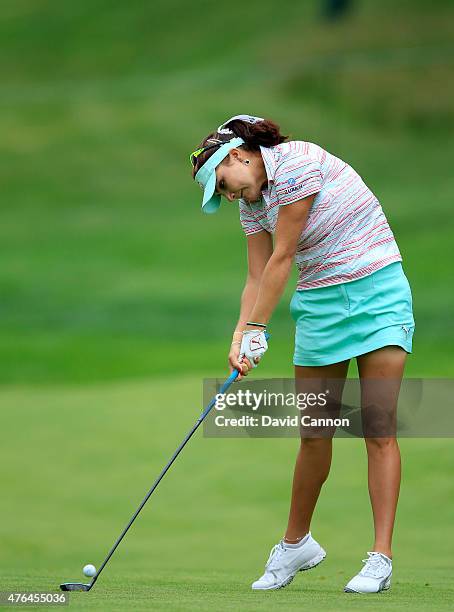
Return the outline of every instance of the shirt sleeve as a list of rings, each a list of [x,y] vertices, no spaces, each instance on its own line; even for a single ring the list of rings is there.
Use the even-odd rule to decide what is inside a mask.
[[[317,193],[322,189],[322,181],[321,164],[317,159],[300,156],[284,160],[276,169],[274,181],[279,205],[286,205],[308,197]]]
[[[239,201],[240,221],[243,229],[246,235],[251,235],[257,233],[261,231],[265,231],[261,224],[256,220],[253,213],[248,205],[241,198]]]

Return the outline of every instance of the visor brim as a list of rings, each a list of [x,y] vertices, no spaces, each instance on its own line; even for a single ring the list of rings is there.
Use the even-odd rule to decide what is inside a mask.
[[[214,169],[209,178],[205,188],[203,197],[202,206],[202,212],[209,214],[215,213],[219,209],[221,202],[221,195],[215,194],[216,182],[216,174]]]
[[[202,166],[198,171],[194,178],[204,191],[202,206],[202,211],[209,214],[214,213],[219,209],[221,202],[221,196],[214,193],[216,188],[216,168],[223,160],[233,148],[238,147],[245,143],[241,137],[235,137],[223,144]]]

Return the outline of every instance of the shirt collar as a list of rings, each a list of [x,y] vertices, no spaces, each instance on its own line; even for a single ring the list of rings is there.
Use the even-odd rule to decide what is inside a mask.
[[[271,148],[264,147],[260,146],[260,150],[264,164],[268,182],[268,188],[262,191],[262,197],[267,204],[269,201],[270,189],[272,184],[274,183],[274,177],[277,164],[275,160],[275,156]],[[249,205],[252,207],[257,206],[262,206],[262,203],[258,204],[253,203]]]
[[[266,190],[262,191],[262,196],[267,203],[269,200],[271,186],[274,182],[274,179],[276,167],[276,163],[274,154],[271,148],[264,147],[260,146],[260,151],[263,159],[268,182],[268,186]]]
[[[268,182],[269,184],[274,182],[274,178],[276,167],[276,163],[274,155],[272,149],[270,148],[260,146],[260,149],[264,163],[265,169],[267,176]]]

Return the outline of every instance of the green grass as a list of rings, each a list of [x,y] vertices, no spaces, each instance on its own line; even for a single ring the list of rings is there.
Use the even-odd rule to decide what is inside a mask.
[[[208,439],[198,433],[177,461],[121,545],[92,592],[71,594],[71,606],[77,609],[257,610],[309,606],[314,610],[374,609],[385,601],[386,609],[449,610],[454,592],[447,582],[451,566],[450,542],[454,536],[451,514],[453,455],[450,440],[402,440],[404,475],[395,539],[395,577],[391,592],[367,598],[346,595],[341,590],[372,544],[371,515],[367,494],[366,459],[362,441],[350,439],[336,440],[332,472],[322,494],[312,531],[328,550],[327,560],[315,570],[298,575],[291,587],[275,593],[251,593],[250,583],[260,574],[271,546],[281,537],[286,520],[296,439]],[[2,589],[55,590],[61,581],[83,581],[81,567],[89,561],[98,566],[168,458],[194,422],[200,408],[201,380],[197,377],[178,377],[166,381],[105,384],[87,387],[73,386],[4,389],[0,394],[3,412],[0,458],[2,484],[0,538],[0,581]]]

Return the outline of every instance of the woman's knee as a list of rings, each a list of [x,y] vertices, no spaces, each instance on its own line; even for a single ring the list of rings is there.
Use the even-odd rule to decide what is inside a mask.
[[[365,441],[368,452],[376,453],[377,452],[386,452],[392,449],[398,448],[398,443],[396,437],[373,437],[367,438],[366,436]]]
[[[325,482],[329,474],[331,464],[332,448],[332,443],[331,439],[315,438],[301,438],[300,457],[303,461],[311,474],[311,477],[317,479],[319,482],[320,486]]]
[[[321,438],[311,437],[307,438],[303,437],[301,439],[301,449],[307,449],[310,451],[315,451],[320,452],[324,450],[331,450],[332,444],[332,438]]]

